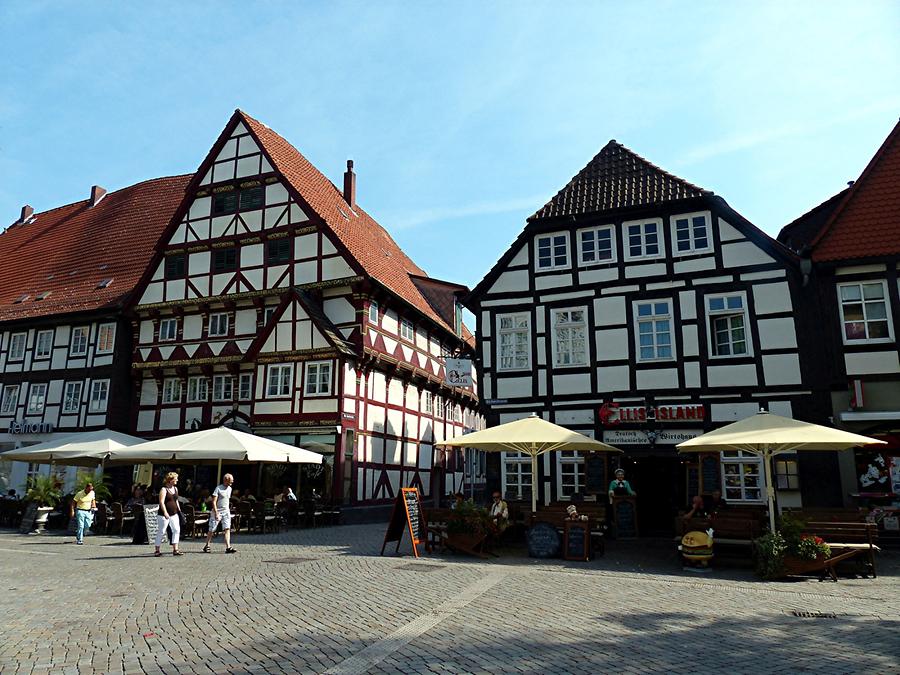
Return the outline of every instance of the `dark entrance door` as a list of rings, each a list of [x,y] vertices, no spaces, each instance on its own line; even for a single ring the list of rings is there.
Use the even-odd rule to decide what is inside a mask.
[[[637,501],[638,524],[640,536],[672,536],[674,532],[674,519],[678,511],[687,502],[682,467],[678,457],[666,456],[642,456],[634,459],[623,459],[622,464],[626,472],[626,478],[638,496]]]

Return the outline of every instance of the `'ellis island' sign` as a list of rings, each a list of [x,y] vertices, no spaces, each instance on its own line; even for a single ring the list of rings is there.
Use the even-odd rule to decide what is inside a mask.
[[[51,423],[47,422],[38,422],[14,421],[9,422],[8,433],[13,435],[22,434],[36,434],[53,433],[56,427]]]
[[[654,420],[662,422],[693,422],[702,421],[705,417],[705,409],[703,404],[690,404],[649,406],[621,406],[617,403],[607,402],[599,409],[599,415],[602,426],[612,426],[622,423],[639,423]]]

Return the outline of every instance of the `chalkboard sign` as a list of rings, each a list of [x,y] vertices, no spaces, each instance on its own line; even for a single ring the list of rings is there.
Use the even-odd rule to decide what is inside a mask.
[[[541,558],[554,558],[559,556],[561,545],[560,537],[555,526],[549,523],[543,522],[536,522],[528,531],[527,536],[528,552],[530,557]]]
[[[702,493],[708,494],[715,490],[721,490],[720,465],[719,455],[705,455],[701,461],[702,485]]]
[[[590,527],[587,521],[565,521],[564,544],[564,559],[569,560],[589,561],[590,557]]]
[[[696,464],[689,464],[687,467],[687,500],[690,505],[692,497],[701,494],[699,468]]]
[[[391,516],[385,536],[381,553],[383,555],[386,544],[391,541],[397,541],[396,551],[398,551],[404,531],[408,530],[412,541],[413,550],[415,557],[419,557],[417,545],[422,544],[424,540],[424,519],[421,512],[419,494],[417,488],[402,488],[395,501]]]
[[[157,518],[159,507],[158,503],[151,505],[144,505],[143,509],[148,541],[152,543],[155,542],[158,530],[158,522]],[[164,532],[163,537],[163,543],[167,543],[167,532]]]
[[[595,454],[591,454],[585,460],[585,492],[589,494],[606,494],[608,490],[608,484],[606,472],[606,458]]]
[[[613,509],[614,513],[613,518],[617,538],[621,539],[626,538],[634,538],[638,536],[638,530],[635,498],[631,497],[613,497]]]
[[[23,534],[26,534],[34,531],[34,522],[36,518],[38,506],[37,502],[29,502],[25,509],[23,517],[20,523],[19,532]]]

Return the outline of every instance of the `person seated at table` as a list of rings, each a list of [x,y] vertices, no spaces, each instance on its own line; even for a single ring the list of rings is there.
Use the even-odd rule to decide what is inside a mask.
[[[456,492],[453,496],[453,501],[450,506],[450,510],[455,510],[461,506],[465,500],[464,494],[461,492]]]
[[[141,486],[136,484],[132,489],[132,493],[126,504],[127,508],[139,507],[144,505],[144,492]]]
[[[280,501],[285,502],[291,501],[294,502],[298,501],[297,497],[289,486],[284,486],[282,492],[280,496]]]
[[[715,490],[709,495],[703,495],[702,500],[707,514],[712,515],[728,508],[728,504],[722,497],[721,490]]]
[[[708,518],[708,513],[705,506],[703,498],[699,495],[695,495],[692,499],[691,508],[688,512],[683,515],[684,519],[699,518]]]
[[[249,489],[244,491],[244,495],[240,498],[247,501],[256,501],[256,498]]]
[[[625,478],[625,474],[624,470],[620,468],[615,471],[615,479],[610,482],[608,493],[610,497],[617,496],[636,496],[636,494],[631,487],[629,483]]]
[[[566,510],[567,512],[566,520],[573,521],[587,521],[589,516],[585,515],[579,515],[577,511],[577,507],[573,504],[568,506]]]
[[[18,498],[17,493],[15,489],[9,489],[7,493],[3,496],[3,499],[8,500],[14,500],[12,501],[18,500]]]
[[[200,491],[199,495],[196,500],[196,506],[203,511],[207,511],[211,504],[211,498],[209,490],[204,488]]]
[[[492,495],[492,504],[490,510],[490,517],[493,524],[500,533],[507,528],[509,524],[509,512],[507,503],[502,499],[500,491],[494,491]]]

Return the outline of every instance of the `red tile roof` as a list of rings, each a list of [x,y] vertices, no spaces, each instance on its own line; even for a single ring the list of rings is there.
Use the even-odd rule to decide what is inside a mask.
[[[636,206],[648,205],[711,194],[712,193],[667,172],[612,139],[580,172],[545,205],[533,215],[531,219],[599,212]]]
[[[777,240],[795,252],[799,252],[812,242],[838,207],[849,189],[848,187],[821,203],[783,227],[777,236]]]
[[[387,231],[357,204],[352,210],[345,200],[342,192],[285,139],[261,122],[238,110],[237,114],[267,153],[273,165],[289,182],[331,229],[368,275],[452,334],[454,330],[433,308],[414,284],[410,276],[428,276],[400,248]],[[462,338],[474,348],[474,337],[464,325]]]
[[[107,194],[92,208],[87,200],[35,214],[26,222],[12,225],[0,235],[0,321],[20,320],[42,316],[119,307],[135,287],[152,257],[155,245],[182,199],[191,175],[148,180]],[[112,280],[106,288],[97,288],[98,284],[107,278]],[[34,300],[37,295],[50,292],[44,300]],[[29,297],[22,302],[14,302],[24,295]]]
[[[813,259],[817,261],[831,261],[900,255],[900,123],[898,123],[871,160],[859,178],[847,192],[843,200],[813,242]]]

